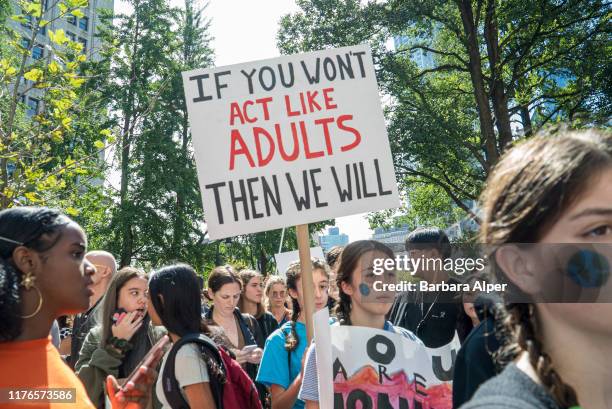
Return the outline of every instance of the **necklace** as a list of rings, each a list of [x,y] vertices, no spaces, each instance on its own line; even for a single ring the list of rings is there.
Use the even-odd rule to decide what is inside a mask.
[[[440,294],[440,292],[437,292],[434,300],[432,303],[429,307],[427,311],[423,317],[424,310],[424,295],[422,295],[421,301],[420,306],[421,304],[421,310],[422,316],[423,316],[416,328],[415,333],[418,337],[418,333],[421,326],[425,321],[429,315],[432,309],[437,301]]]

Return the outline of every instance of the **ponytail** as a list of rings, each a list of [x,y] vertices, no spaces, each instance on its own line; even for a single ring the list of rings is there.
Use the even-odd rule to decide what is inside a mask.
[[[530,363],[535,370],[542,384],[549,392],[560,407],[569,407],[578,406],[578,400],[575,390],[563,381],[553,366],[550,356],[545,352],[537,330],[537,321],[533,304],[515,303],[498,310],[497,315],[501,324],[501,330],[507,342],[500,349],[496,356],[499,365],[504,366],[513,361],[525,350],[528,354]]]
[[[296,329],[296,324],[299,317],[301,311],[298,300],[292,297],[292,305],[293,309],[292,314],[290,321],[290,333],[286,335],[285,344],[285,349],[290,352],[294,351],[297,347],[299,343],[299,338]]]
[[[0,342],[5,342],[13,340],[20,335],[23,320],[20,316],[20,303],[19,286],[21,274],[17,271],[11,263],[0,257],[0,315],[3,319],[0,319]]]

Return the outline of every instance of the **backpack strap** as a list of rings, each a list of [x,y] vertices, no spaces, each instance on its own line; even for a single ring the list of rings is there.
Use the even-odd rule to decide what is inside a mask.
[[[201,351],[216,360],[220,367],[223,367],[223,362],[217,348],[204,334],[195,333],[184,336],[173,345],[168,354],[162,376],[162,382],[164,395],[170,406],[174,409],[189,409],[188,403],[184,398],[180,391],[180,386],[176,378],[175,367],[175,363],[176,355],[181,347],[189,343],[195,343],[200,347]],[[222,408],[222,385],[211,372],[209,367],[209,377],[211,389],[217,408]]]

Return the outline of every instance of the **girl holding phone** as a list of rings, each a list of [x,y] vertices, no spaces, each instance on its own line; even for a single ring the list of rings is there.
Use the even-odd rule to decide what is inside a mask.
[[[293,310],[291,319],[270,335],[265,344],[263,357],[256,380],[269,388],[271,397],[271,407],[275,409],[300,409],[304,407],[304,402],[298,398],[298,393],[302,383],[304,356],[307,345],[307,336],[303,308],[304,304],[301,282],[301,267],[299,262],[293,262],[288,268],[286,272],[287,289],[292,301]],[[329,268],[324,261],[312,258],[312,269],[316,311],[326,307],[328,299],[329,277]]]
[[[507,301],[498,318],[504,325],[502,346],[499,355],[500,363],[507,365],[500,374],[481,385],[472,399],[462,409],[527,407],[536,409],[578,407],[600,409],[612,407],[612,307],[610,296],[612,284],[610,277],[612,233],[612,133],[597,130],[575,131],[561,131],[555,135],[539,135],[520,143],[505,153],[490,176],[481,197],[482,220],[480,242],[492,245],[495,250],[491,257],[501,279],[528,295],[534,302]],[[583,270],[585,282],[572,275],[569,263],[553,271],[553,276],[543,274],[542,261],[560,245],[555,243],[570,243],[574,246],[601,249],[600,253],[590,253],[599,260],[599,267],[593,266]],[[535,302],[540,294],[567,280],[573,281],[585,291],[597,290],[608,297],[595,303]],[[547,254],[537,251],[538,247],[547,249]]]
[[[76,373],[83,382],[92,401],[99,407],[104,405],[104,381],[109,374],[121,379],[126,378],[137,366],[151,348],[165,333],[162,328],[153,327],[147,314],[147,304],[146,293],[148,276],[140,270],[129,267],[125,267],[113,275],[107,291],[102,302],[102,311],[101,324],[91,329],[85,338],[75,368]]]
[[[208,291],[213,304],[206,315],[207,323],[211,327],[217,327],[222,331],[229,341],[229,348],[254,383],[263,351],[259,345],[263,345],[263,336],[257,320],[250,314],[241,313],[237,307],[242,291],[242,281],[230,265],[215,267],[208,278]],[[265,397],[265,387],[256,384],[263,404]]]
[[[353,325],[374,328],[397,333],[420,343],[417,337],[409,331],[399,327],[395,327],[385,318],[392,306],[394,294],[390,292],[374,292],[373,287],[373,282],[382,279],[387,283],[396,282],[396,275],[395,270],[386,270],[380,275],[374,275],[374,259],[394,259],[394,254],[386,245],[372,240],[362,240],[351,243],[344,248],[339,266],[337,270],[337,284],[339,291],[339,299],[335,310],[339,325]],[[315,349],[313,343],[307,351],[303,379],[298,397],[306,403],[306,408],[319,408],[318,378]]]

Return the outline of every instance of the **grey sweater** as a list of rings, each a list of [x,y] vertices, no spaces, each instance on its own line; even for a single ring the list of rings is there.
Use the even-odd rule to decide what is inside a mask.
[[[550,395],[543,386],[537,384],[514,364],[510,364],[498,375],[485,382],[476,392],[473,398],[461,407],[462,409],[560,409]]]

